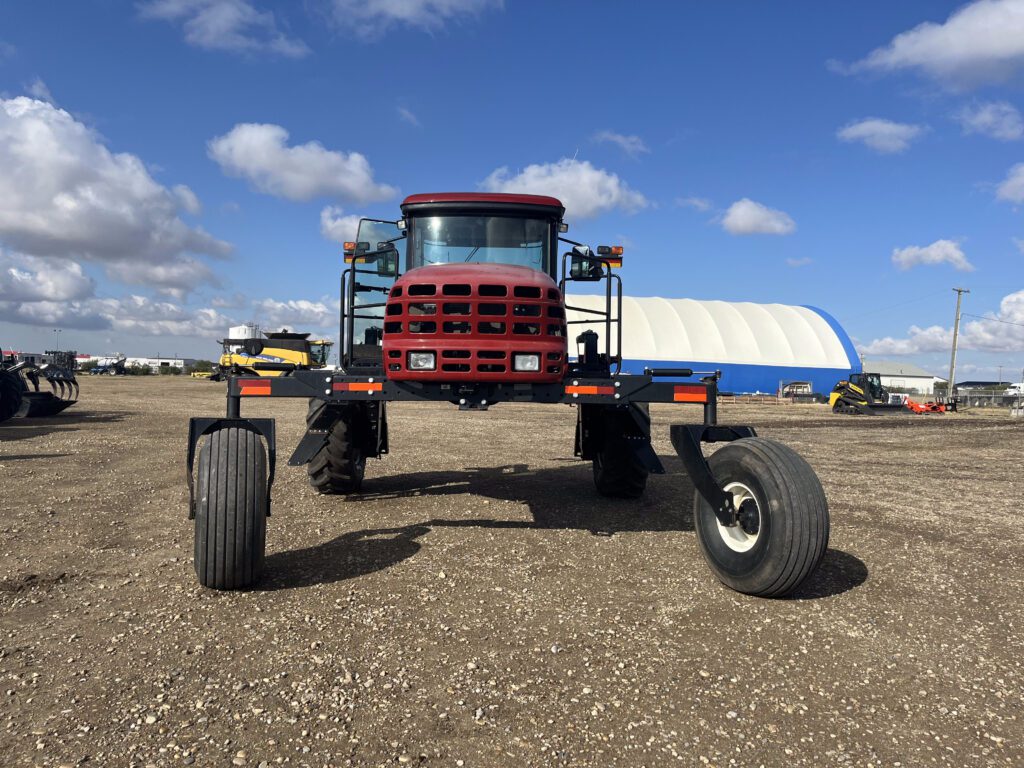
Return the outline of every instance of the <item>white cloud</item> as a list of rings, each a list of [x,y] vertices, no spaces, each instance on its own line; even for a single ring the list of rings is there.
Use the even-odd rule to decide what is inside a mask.
[[[355,240],[361,216],[357,215],[343,215],[343,209],[336,206],[327,206],[320,212],[320,224],[322,236],[326,239],[342,243]]]
[[[948,351],[951,347],[951,330],[938,326],[923,328],[913,325],[909,329],[907,338],[899,338],[887,337],[875,340],[859,348],[860,352],[867,355],[909,355]]]
[[[94,294],[95,284],[91,277],[85,274],[80,264],[66,259],[46,259],[18,254],[6,253],[0,249],[0,296],[5,302],[66,301],[87,298]]]
[[[955,10],[944,23],[925,22],[893,38],[888,45],[874,50],[866,57],[846,69],[850,72],[875,71],[919,70],[951,87],[963,87],[1007,79],[1024,68],[1024,4],[1018,0],[977,0]]]
[[[964,133],[969,134],[974,133],[1005,141],[1024,139],[1024,122],[1019,111],[1012,105],[1007,102],[988,102],[966,106],[957,112],[954,116],[962,126]]]
[[[579,218],[591,218],[615,209],[633,212],[646,207],[649,203],[642,194],[633,190],[617,175],[608,171],[596,168],[590,162],[564,158],[555,163],[529,165],[513,177],[507,167],[498,168],[478,185],[485,190],[499,192],[549,195],[560,199],[567,211],[567,215]]]
[[[1018,238],[1013,238],[1014,243],[1023,256],[1024,254],[1024,239]]]
[[[198,198],[195,194],[187,185],[180,184],[173,187],[173,192],[177,198],[180,205],[181,209],[190,214],[196,216],[202,213],[202,207]]]
[[[904,271],[916,266],[925,265],[949,264],[959,271],[973,271],[974,267],[968,260],[959,244],[953,241],[942,239],[934,242],[927,246],[911,246],[892,250],[892,261],[900,269]]]
[[[221,286],[221,282],[206,264],[194,258],[182,257],[173,262],[164,264],[154,264],[142,262],[121,262],[107,266],[107,274],[114,279],[130,284],[149,286],[162,293],[183,302],[189,292],[200,286],[217,288]]]
[[[694,197],[679,197],[674,200],[677,207],[689,207],[701,212],[708,212],[712,207],[712,202],[706,198]]]
[[[999,353],[1024,352],[1024,289],[1005,296],[1001,301],[998,311],[986,313],[983,318],[963,319],[957,344],[960,349]],[[908,355],[933,352],[949,352],[952,341],[952,329],[936,325],[925,328],[911,326],[905,338],[884,337],[873,341],[861,348],[865,354]]]
[[[996,195],[998,199],[1016,203],[1024,203],[1024,163],[1018,163],[1011,168],[1005,180],[998,186]]]
[[[59,326],[66,329],[85,330],[111,330],[134,335],[215,338],[222,337],[233,321],[212,308],[189,309],[173,302],[157,301],[136,295],[121,298],[93,298],[77,301],[59,301],[49,300],[24,302],[0,301],[0,321],[39,326]]]
[[[797,258],[787,258],[786,261],[787,266],[794,268],[806,266],[813,263],[813,259],[809,257],[799,257]]]
[[[265,52],[292,58],[302,58],[311,52],[305,42],[282,33],[273,12],[258,10],[250,0],[149,0],[138,5],[143,18],[183,23],[186,43],[203,49],[253,53]]]
[[[44,81],[37,76],[26,88],[26,93],[38,100],[47,102],[51,104],[56,104],[55,100],[50,90]]]
[[[374,182],[372,169],[366,157],[356,152],[347,153],[329,150],[317,141],[311,141],[301,145],[287,146],[288,131],[281,126],[270,124],[237,124],[231,131],[208,142],[208,154],[227,175],[245,178],[259,191],[294,201],[308,201],[317,197],[339,198],[365,203],[388,199],[396,193],[395,188]]]
[[[319,301],[312,301],[304,299],[281,301],[269,298],[254,302],[254,307],[264,327],[286,327],[293,330],[299,328],[322,328],[336,325],[338,318],[337,308],[330,306],[326,299]]]
[[[17,51],[16,47],[6,41],[0,40],[0,61],[10,58],[12,58],[16,55]]]
[[[62,110],[42,101],[22,97],[0,101],[0,193],[0,242],[31,256],[95,260],[110,269],[127,263],[170,267],[188,263],[189,254],[226,255],[232,247],[196,227],[189,227],[179,218],[180,211],[199,206],[191,190],[184,201],[182,188],[172,191],[153,180],[140,158],[126,153],[112,154],[94,132]]]
[[[793,219],[783,211],[770,208],[746,197],[732,204],[726,212],[722,220],[723,229],[733,235],[769,234],[776,235],[787,235],[793,233],[796,229],[796,225]]]
[[[923,133],[924,127],[917,125],[900,123],[880,118],[869,118],[852,122],[837,131],[837,137],[844,142],[861,142],[880,153],[900,153],[909,148],[911,142]]]
[[[420,127],[420,122],[417,116],[411,111],[404,107],[400,106],[396,109],[401,120],[416,127]]]
[[[626,135],[605,130],[601,131],[594,135],[594,140],[601,143],[612,143],[617,145],[629,156],[635,158],[644,153],[649,153],[650,151],[642,138],[636,135]]]
[[[236,292],[229,296],[219,295],[211,298],[210,303],[211,307],[219,309],[240,309],[249,305],[249,299],[242,292]]]
[[[460,18],[476,16],[485,11],[503,7],[503,0],[331,0],[333,19],[340,26],[352,29],[360,36],[372,39],[379,37],[396,25],[404,25],[431,31],[437,31],[445,27],[449,22]]]

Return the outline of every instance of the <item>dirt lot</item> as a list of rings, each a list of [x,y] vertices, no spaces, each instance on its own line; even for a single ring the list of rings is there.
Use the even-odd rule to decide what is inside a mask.
[[[690,512],[692,489],[667,441],[667,423],[698,417],[692,409],[656,408],[656,446],[671,474],[653,478],[641,504],[601,499],[593,490],[589,467],[571,458],[575,413],[567,407],[500,406],[487,413],[460,413],[450,406],[396,406],[391,412],[392,455],[369,465],[364,493],[355,498],[319,497],[309,488],[303,469],[280,467],[268,533],[267,578],[259,591],[222,595],[195,584],[183,468],[187,417],[222,413],[222,385],[195,380],[85,378],[81,403],[60,418],[0,425],[0,765],[389,765],[488,766],[841,765],[1024,765],[1024,529],[1022,525],[1024,425],[1003,415],[876,418],[834,416],[820,406],[722,406],[722,422],[747,423],[801,451],[822,477],[832,510],[832,543],[821,570],[796,599],[768,601],[734,594],[715,582],[697,550]],[[245,413],[277,416],[282,465],[299,438],[305,406],[299,401],[245,402]]]

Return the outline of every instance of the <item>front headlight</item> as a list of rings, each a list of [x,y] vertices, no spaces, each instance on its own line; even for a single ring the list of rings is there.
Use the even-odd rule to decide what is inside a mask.
[[[536,372],[540,370],[540,356],[537,354],[515,354],[513,357],[513,370],[523,372]]]
[[[420,371],[433,371],[436,367],[436,358],[434,352],[408,352],[407,366],[409,370]]]

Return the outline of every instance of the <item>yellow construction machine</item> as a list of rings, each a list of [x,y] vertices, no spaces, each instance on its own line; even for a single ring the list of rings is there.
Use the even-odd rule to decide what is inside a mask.
[[[263,338],[227,338],[222,340],[223,353],[211,376],[215,380],[219,380],[225,375],[249,374],[264,377],[286,376],[296,370],[318,369],[326,366],[333,341],[325,339],[309,339],[310,333],[295,333],[284,330],[279,332],[263,332]]]
[[[829,403],[835,413],[872,415],[906,413],[912,410],[906,406],[904,398],[893,396],[883,387],[879,373],[852,373],[849,378],[838,382],[830,394]]]

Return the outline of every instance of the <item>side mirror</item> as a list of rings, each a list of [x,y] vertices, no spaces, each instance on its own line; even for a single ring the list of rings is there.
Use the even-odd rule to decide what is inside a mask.
[[[383,251],[376,257],[377,275],[383,277],[397,278],[399,274],[399,255],[397,250],[393,246],[388,250]]]
[[[598,281],[604,277],[604,271],[601,262],[592,259],[574,252],[571,257],[570,264],[570,279],[577,281]]]

